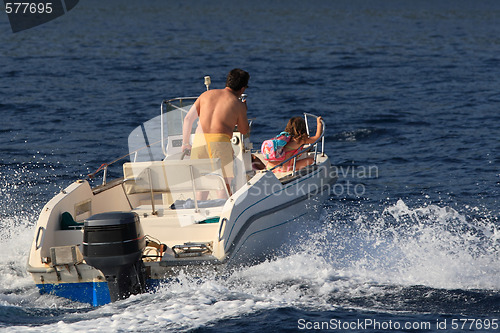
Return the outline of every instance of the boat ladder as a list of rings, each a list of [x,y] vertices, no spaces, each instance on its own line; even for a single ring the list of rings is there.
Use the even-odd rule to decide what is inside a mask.
[[[204,243],[199,243],[189,242],[182,245],[176,245],[172,247],[174,253],[176,258],[185,257],[194,257],[201,256],[205,254],[212,254],[212,242]]]

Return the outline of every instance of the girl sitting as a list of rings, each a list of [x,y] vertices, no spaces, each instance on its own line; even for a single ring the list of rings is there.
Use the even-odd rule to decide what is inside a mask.
[[[284,158],[282,158],[278,161],[269,160],[266,167],[270,169],[297,153],[304,144],[312,144],[321,136],[322,130],[322,117],[317,117],[317,125],[316,136],[308,137],[305,120],[301,117],[292,117],[288,122],[285,131],[290,135],[290,139],[283,149]],[[311,157],[305,157],[307,158],[297,159],[296,164],[296,170],[298,170],[314,163],[314,159]],[[273,172],[285,172],[293,170],[293,159],[281,166],[274,169]]]

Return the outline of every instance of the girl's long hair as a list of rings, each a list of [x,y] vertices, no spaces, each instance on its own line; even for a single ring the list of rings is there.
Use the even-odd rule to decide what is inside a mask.
[[[288,122],[287,127],[286,125],[285,131],[289,133],[293,138],[300,142],[308,138],[308,136],[305,121],[302,117],[292,117]]]

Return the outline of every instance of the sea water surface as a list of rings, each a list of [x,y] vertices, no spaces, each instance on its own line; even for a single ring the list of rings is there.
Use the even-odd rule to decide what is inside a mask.
[[[289,332],[314,330],[353,332],[387,332],[500,331],[500,1],[360,1],[162,1],[86,0],[62,17],[38,27],[12,34],[6,15],[0,14],[0,332]],[[339,172],[339,181],[321,210],[319,220],[310,221],[309,234],[287,254],[252,267],[243,267],[223,277],[208,273],[202,279],[182,274],[177,281],[162,286],[156,294],[144,294],[98,308],[39,293],[26,270],[26,259],[34,234],[35,221],[44,204],[62,188],[96,170],[102,164],[127,153],[127,135],[135,127],[159,114],[162,99],[181,96],[197,96],[204,90],[203,77],[210,74],[213,88],[223,88],[227,72],[237,66],[251,72],[248,102],[250,118],[255,118],[251,136],[257,144],[281,131],[289,117],[307,112],[324,116],[327,130],[325,149]],[[109,177],[120,177],[120,165],[111,168]]]

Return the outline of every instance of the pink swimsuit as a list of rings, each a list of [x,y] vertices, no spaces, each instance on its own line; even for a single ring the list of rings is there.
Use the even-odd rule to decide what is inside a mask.
[[[293,170],[293,160],[290,160],[285,164],[274,169],[273,172],[288,172]],[[286,145],[284,148],[285,152],[285,160],[289,158],[295,154],[299,151],[300,147],[296,149],[287,149]],[[266,168],[270,169],[274,166],[269,166]]]

